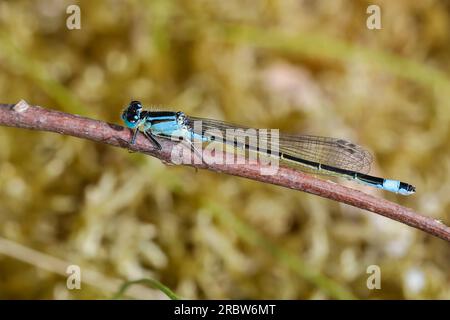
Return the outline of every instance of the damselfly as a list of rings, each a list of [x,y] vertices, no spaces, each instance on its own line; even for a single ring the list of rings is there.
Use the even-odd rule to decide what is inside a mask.
[[[187,116],[182,112],[160,111],[145,111],[139,101],[132,101],[122,114],[122,118],[127,127],[135,130],[130,143],[134,144],[139,130],[153,143],[156,148],[161,149],[161,145],[155,137],[170,139],[176,138],[187,141],[193,146],[192,142],[195,140],[203,142],[217,142],[225,144],[232,144],[236,147],[278,158],[281,162],[300,170],[324,175],[341,177],[384,190],[405,195],[409,195],[415,192],[415,186],[396,180],[387,179],[368,175],[372,161],[370,153],[363,148],[351,142],[341,139],[304,135],[296,135],[280,134],[275,144],[271,139],[266,139],[267,149],[256,148],[245,142],[228,141],[224,138],[227,130],[232,129],[246,128],[221,121]],[[194,123],[197,121],[201,122],[201,131],[194,130]],[[206,134],[212,130],[223,134],[220,135]],[[262,129],[253,129],[257,132]],[[270,150],[276,149],[277,153]]]

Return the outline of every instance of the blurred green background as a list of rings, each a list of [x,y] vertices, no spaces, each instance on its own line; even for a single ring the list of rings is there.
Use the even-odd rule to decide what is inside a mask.
[[[76,1],[81,10],[81,30],[66,29],[67,8],[73,1],[0,1],[0,103],[14,103],[22,99],[34,104],[121,124],[120,112],[132,98],[150,106],[259,127],[278,128],[283,132],[342,137],[367,147],[376,158],[371,173],[413,183],[419,191],[411,197],[402,197],[347,182],[340,182],[401,204],[450,224],[450,189],[450,6],[448,1],[310,1],[306,0],[226,1]],[[326,199],[262,183],[186,167],[167,166],[150,157],[62,135],[0,127],[0,299],[94,299],[111,297],[123,281],[146,278],[160,281],[181,297],[193,299],[338,299],[342,298],[379,299],[450,299],[450,248],[448,243],[391,220]],[[68,264],[81,266],[82,290],[67,290],[65,269]],[[128,298],[167,298],[161,291],[143,285],[130,287]],[[382,30],[368,30],[366,8],[373,3],[381,7]],[[368,266],[379,265],[381,272],[381,290],[367,289]]]

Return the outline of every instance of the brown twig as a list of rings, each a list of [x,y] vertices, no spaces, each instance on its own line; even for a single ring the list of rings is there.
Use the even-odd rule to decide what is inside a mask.
[[[439,221],[425,216],[420,215],[412,210],[386,200],[377,198],[359,191],[344,186],[320,179],[286,167],[280,167],[276,175],[261,175],[259,164],[230,165],[226,164],[191,164],[191,166],[242,177],[306,192],[373,212],[413,227],[450,242],[450,228]],[[103,143],[122,148],[128,148],[131,135],[131,131],[121,126],[66,113],[50,110],[35,106],[30,106],[23,100],[15,105],[5,104],[0,104],[0,125],[37,130],[55,132]],[[143,135],[139,135],[131,150],[154,156],[167,163],[171,163],[171,156],[172,148],[178,143],[165,139],[160,139],[162,150],[158,151],[153,146]]]

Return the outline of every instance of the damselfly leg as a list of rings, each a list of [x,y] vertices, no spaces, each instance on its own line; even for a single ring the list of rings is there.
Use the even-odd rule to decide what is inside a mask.
[[[154,138],[152,134],[146,131],[143,131],[144,135],[146,136],[149,141],[151,141],[154,146],[155,146],[157,150],[162,150],[162,147],[160,143]]]

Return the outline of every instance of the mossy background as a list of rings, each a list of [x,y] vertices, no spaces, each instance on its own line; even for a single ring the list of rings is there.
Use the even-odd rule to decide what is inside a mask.
[[[418,187],[415,196],[403,197],[349,183],[343,183],[412,208],[425,215],[450,223],[450,75],[450,6],[448,1],[292,1],[288,0],[270,1],[76,1],[81,9],[81,30],[66,29],[66,8],[74,1],[0,1],[0,102],[13,103],[23,99],[32,104],[120,123],[120,112],[131,99],[141,100],[144,104],[247,125],[279,129],[283,132],[311,134],[346,138],[367,147],[376,157],[371,173],[410,182]],[[59,299],[110,298],[124,280],[156,279],[184,298],[235,299],[336,299],[343,298],[450,299],[450,244],[404,225],[352,207],[296,191],[188,167],[167,166],[150,157],[62,135],[0,127],[0,298]],[[82,290],[67,290],[65,272],[67,264],[80,265],[82,273]],[[382,30],[366,29],[367,8],[371,3],[381,6]],[[372,264],[381,268],[381,290],[367,290],[367,269]],[[142,288],[130,296],[137,298],[166,298],[159,290]]]

